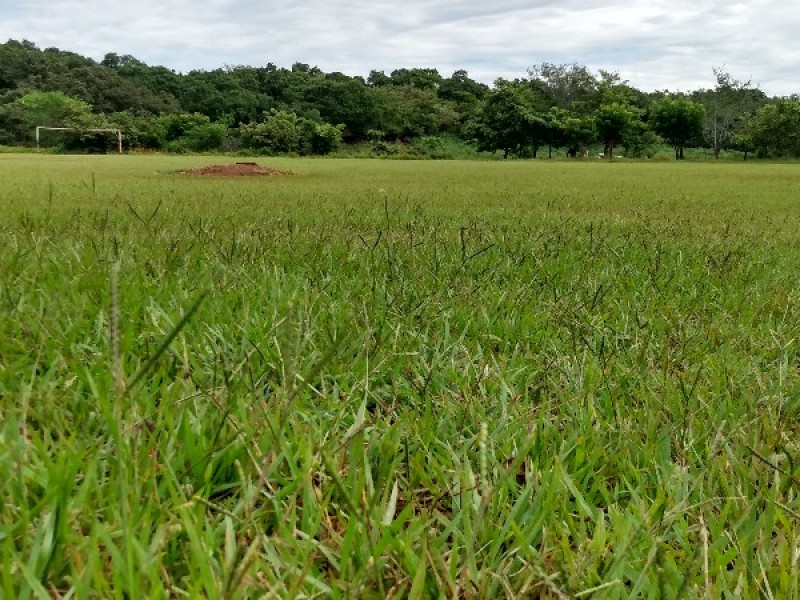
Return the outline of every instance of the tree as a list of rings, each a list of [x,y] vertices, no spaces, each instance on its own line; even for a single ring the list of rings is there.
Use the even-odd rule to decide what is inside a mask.
[[[614,148],[623,141],[625,135],[631,124],[637,117],[637,112],[631,107],[616,102],[601,106],[598,110],[595,116],[595,126],[600,140],[604,143],[605,149],[605,153],[611,161],[613,157]]]
[[[684,97],[667,97],[655,103],[651,109],[650,121],[654,130],[674,147],[676,160],[684,160],[684,148],[691,140],[699,138],[702,134],[705,111],[703,106]]]
[[[529,78],[532,84],[547,95],[548,106],[571,110],[576,113],[587,114],[593,111],[599,103],[598,93],[599,83],[594,74],[585,66],[577,63],[567,64],[555,64],[545,62],[528,69]]]
[[[748,122],[746,134],[740,141],[746,141],[756,148],[761,156],[793,156],[800,159],[800,98],[796,97],[778,99],[761,107]]]
[[[214,121],[226,120],[233,124],[248,123],[256,119],[266,110],[272,109],[272,103],[255,89],[258,83],[250,78],[250,69],[219,69],[208,72],[195,71],[183,76],[180,95],[182,107],[188,112],[204,114]]]
[[[477,101],[484,98],[489,89],[487,85],[476,81],[470,78],[467,71],[463,70],[457,70],[448,78],[442,80],[437,89],[437,93],[440,98],[458,103],[472,104]]]
[[[265,115],[262,122],[243,125],[239,130],[241,141],[246,147],[271,153],[286,153],[295,152],[303,154],[327,154],[335,150],[341,142],[343,125],[336,126],[326,123],[318,123],[289,112],[274,110]]]
[[[98,118],[93,114],[91,105],[81,100],[70,97],[61,92],[37,92],[28,93],[12,103],[20,112],[26,124],[31,128],[37,126],[60,127],[90,127],[98,122]]]
[[[166,145],[165,139],[166,133],[163,124],[157,119],[151,117],[136,115],[128,111],[118,112],[108,116],[110,126],[123,129],[123,144],[126,149],[136,148],[163,149]]]
[[[620,76],[617,72],[601,70],[597,79],[596,108],[604,104],[618,103],[633,107],[643,111],[649,107],[650,101],[648,95],[641,91],[632,87],[627,80],[622,80]]]
[[[367,84],[372,87],[380,87],[384,86],[391,85],[392,81],[390,76],[386,75],[384,71],[371,70],[368,76],[367,80]]]
[[[463,135],[466,129],[467,123],[477,115],[481,101],[489,91],[489,87],[482,83],[472,80],[465,70],[457,70],[450,77],[443,80],[436,92],[439,98],[444,101],[450,102],[457,115],[459,133]]]
[[[21,140],[32,140],[36,127],[64,127],[80,129],[103,128],[108,126],[106,119],[101,115],[94,114],[90,105],[78,99],[70,97],[61,92],[30,92],[18,98],[7,107],[4,120],[16,127],[15,136]],[[61,146],[73,149],[104,146],[103,137],[89,132],[62,133],[58,142]]]
[[[295,113],[273,110],[259,123],[254,123],[240,127],[240,134],[244,145],[249,147],[267,151],[271,153],[284,153],[295,152],[300,149],[301,137],[299,118]]]
[[[221,149],[228,133],[228,128],[226,124],[217,122],[212,122],[194,128],[179,139],[177,149],[181,151],[185,149],[195,152],[207,152]]]
[[[342,125],[334,125],[326,123],[318,123],[308,120],[304,120],[304,126],[302,127],[304,142],[304,154],[327,155],[337,150],[341,144],[343,127]]]
[[[387,86],[374,90],[380,102],[381,116],[379,122],[387,138],[408,140],[415,137],[433,135],[437,135],[444,132],[453,132],[459,129],[459,116],[451,102],[440,99],[433,90],[427,90],[406,86]]]
[[[48,71],[47,65],[43,54],[33,43],[26,40],[22,41],[9,40],[6,44],[0,44],[0,93],[13,90],[32,77],[44,77]]]
[[[554,142],[557,145],[564,145],[567,149],[567,155],[573,157],[584,156],[586,152],[586,146],[594,141],[597,137],[594,117],[578,115],[564,109],[554,108],[550,111]]]
[[[472,127],[479,149],[493,151],[499,149],[503,151],[506,159],[513,150],[521,154],[523,148],[527,146],[531,147],[535,158],[538,147],[547,142],[550,127],[546,112],[541,109],[534,90],[524,82],[498,79],[493,90],[489,92],[482,108]]]
[[[87,130],[109,127],[106,117],[92,112],[92,107],[81,100],[70,97],[61,92],[30,92],[19,97],[0,111],[1,120],[10,126],[16,140],[32,141],[37,126],[74,128],[78,131],[60,132],[57,138],[45,131],[41,139],[42,145],[57,145],[64,149],[97,152],[105,152],[110,146],[111,138],[107,133],[93,132]]]
[[[407,86],[423,90],[437,90],[443,81],[443,79],[436,68],[413,68],[411,69],[404,68],[393,71],[390,76],[391,85],[402,86]]]
[[[368,87],[362,79],[349,77],[339,73],[332,73],[311,80],[303,92],[303,99],[307,105],[315,110],[322,121],[344,125],[343,136],[350,141],[366,140],[368,131],[380,127],[380,108],[377,90]]]
[[[160,98],[172,107],[165,112],[177,112],[188,109],[179,103],[184,76],[162,66],[150,66],[130,55],[119,56],[111,53],[104,58],[102,64],[108,68],[116,71],[123,80],[130,82],[141,88],[148,90]]]
[[[719,68],[714,67],[713,71],[716,81],[715,89],[708,90],[701,90],[693,94],[694,99],[704,105],[706,110],[703,128],[703,137],[707,144],[712,148],[715,158],[719,159],[721,151],[732,145],[733,138],[739,133],[742,120],[764,102],[765,96],[761,90],[752,86],[750,81],[740,81],[735,79],[728,73]]]
[[[552,147],[555,140],[553,124],[551,119],[549,113],[544,113],[533,110],[529,110],[524,112],[524,131],[527,139],[526,140],[530,145],[531,151],[533,158],[537,158],[538,150],[542,145],[549,145],[549,158],[552,158]]]
[[[166,115],[156,119],[156,130],[164,133],[162,145],[171,151],[182,152],[187,150],[201,152],[219,149],[222,145],[229,129],[225,124],[211,121],[209,117],[200,113],[184,113],[180,114]]]
[[[731,148],[743,152],[743,161],[747,161],[749,154],[758,150],[753,135],[753,120],[752,116],[747,116],[742,119],[739,125],[738,131],[732,136],[731,143]]]
[[[11,41],[0,45],[0,93],[11,90],[38,91],[59,91],[92,105],[95,112],[111,112],[130,110],[134,112],[155,114],[178,110],[176,99],[164,93],[154,91],[142,85],[137,80],[124,77],[122,66],[134,63],[135,59],[128,56],[108,55],[102,64],[74,53],[51,48],[40,50],[29,42]]]
[[[649,128],[647,124],[638,119],[634,119],[623,135],[623,144],[627,156],[637,158],[652,158],[655,153],[655,147],[662,142],[658,135]]]

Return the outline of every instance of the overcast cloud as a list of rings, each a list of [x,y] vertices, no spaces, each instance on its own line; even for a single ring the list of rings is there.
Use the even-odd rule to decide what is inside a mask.
[[[462,67],[473,77],[489,83],[497,77],[523,77],[528,67],[543,62],[575,62],[615,71],[641,89],[689,90],[713,85],[712,66],[722,66],[739,79],[750,79],[769,94],[800,93],[800,13],[794,0],[498,0],[408,0],[399,3],[382,0],[316,0],[249,2],[238,0],[0,0],[0,39],[27,39],[44,48],[54,46],[100,59],[108,52],[133,55],[149,64],[160,64],[182,71],[240,64],[258,66],[271,62],[285,67],[300,61],[328,70],[366,76],[371,68],[388,71],[401,67],[437,67],[445,76]]]

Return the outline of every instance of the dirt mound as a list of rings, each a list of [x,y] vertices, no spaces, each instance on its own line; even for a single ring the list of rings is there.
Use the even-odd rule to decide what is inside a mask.
[[[262,166],[254,162],[239,162],[232,164],[218,165],[214,165],[181,170],[179,173],[191,175],[210,176],[259,176],[282,175],[294,175],[289,171],[285,171]]]

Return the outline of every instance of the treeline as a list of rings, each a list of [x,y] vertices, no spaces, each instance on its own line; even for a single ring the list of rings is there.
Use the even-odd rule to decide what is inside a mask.
[[[596,147],[609,157],[621,151],[632,157],[651,157],[659,146],[669,144],[679,160],[687,147],[708,148],[717,157],[728,150],[765,157],[800,157],[800,100],[797,96],[770,98],[755,86],[716,69],[712,87],[688,93],[646,92],[636,89],[614,72],[594,72],[579,64],[556,65],[547,63],[532,67],[525,77],[513,80],[498,79],[492,87],[476,81],[461,69],[446,78],[434,69],[399,69],[388,74],[374,70],[366,79],[322,70],[299,62],[288,68],[239,66],[182,74],[160,66],[150,66],[129,55],[108,54],[99,62],[74,53],[13,40],[0,45],[0,145],[31,145],[35,126],[74,127],[81,131],[45,137],[45,144],[57,144],[69,150],[105,151],[114,147],[113,137],[88,129],[121,127],[126,149],[152,149],[178,152],[241,151],[265,153],[328,154],[344,144],[362,144],[376,154],[390,154],[407,144],[434,157],[446,140],[505,156],[534,157],[559,153],[579,157]]]

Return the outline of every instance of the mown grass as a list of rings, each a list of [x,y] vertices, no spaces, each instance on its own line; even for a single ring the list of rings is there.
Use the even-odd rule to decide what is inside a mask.
[[[296,171],[292,178],[202,179],[172,174],[177,168],[214,161],[208,158],[7,156],[0,158],[0,423],[0,596],[10,598],[251,598],[255,597],[386,598],[797,598],[800,569],[798,314],[800,316],[798,167],[773,165],[572,164],[270,160],[271,165]]]

